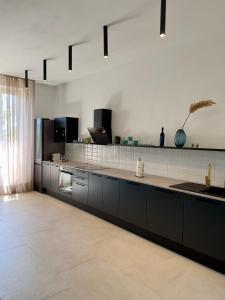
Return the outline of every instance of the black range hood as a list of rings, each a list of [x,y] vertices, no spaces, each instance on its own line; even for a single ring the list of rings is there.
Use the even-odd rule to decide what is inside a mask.
[[[112,142],[112,133],[111,124],[112,114],[112,110],[108,109],[95,109],[94,112],[94,127],[92,128],[88,128],[88,130],[94,142],[98,144],[111,144]]]

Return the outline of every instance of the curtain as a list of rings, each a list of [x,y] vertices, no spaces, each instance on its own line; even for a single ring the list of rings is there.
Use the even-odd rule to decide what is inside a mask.
[[[32,190],[33,186],[33,113],[34,91],[34,81],[29,80],[29,88],[25,89],[24,79],[10,76],[0,75],[0,194],[9,194],[23,192]]]

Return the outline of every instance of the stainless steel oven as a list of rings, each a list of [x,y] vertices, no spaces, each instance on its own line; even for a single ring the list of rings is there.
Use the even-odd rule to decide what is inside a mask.
[[[66,166],[60,166],[59,175],[59,190],[64,193],[70,195],[72,195],[72,180],[73,172],[71,168]]]

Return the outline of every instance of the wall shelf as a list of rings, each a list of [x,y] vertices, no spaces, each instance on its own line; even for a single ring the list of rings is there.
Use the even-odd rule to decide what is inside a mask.
[[[184,150],[201,151],[208,151],[221,152],[225,152],[225,149],[213,148],[200,148],[184,147],[178,148],[180,147],[168,146],[164,146],[164,147],[153,145],[142,144],[138,145],[132,145],[114,144],[109,144],[104,146],[114,146],[129,147],[144,148],[148,148],[165,149],[180,150]],[[90,144],[82,143],[78,142],[74,142],[73,144],[90,145],[101,145],[99,144],[92,143]]]

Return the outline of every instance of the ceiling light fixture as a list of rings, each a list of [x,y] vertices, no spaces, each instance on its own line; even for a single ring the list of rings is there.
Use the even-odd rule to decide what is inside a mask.
[[[25,87],[27,90],[29,86],[28,77],[28,70],[25,70]]]
[[[72,45],[69,45],[68,48],[68,69],[71,73],[72,71]]]
[[[166,0],[161,0],[161,10],[160,25],[160,37],[163,38],[165,37],[166,29]]]
[[[103,28],[103,32],[104,48],[104,58],[108,58],[108,26],[104,26]]]
[[[43,80],[46,81],[47,81],[47,59],[44,59],[43,62]]]

